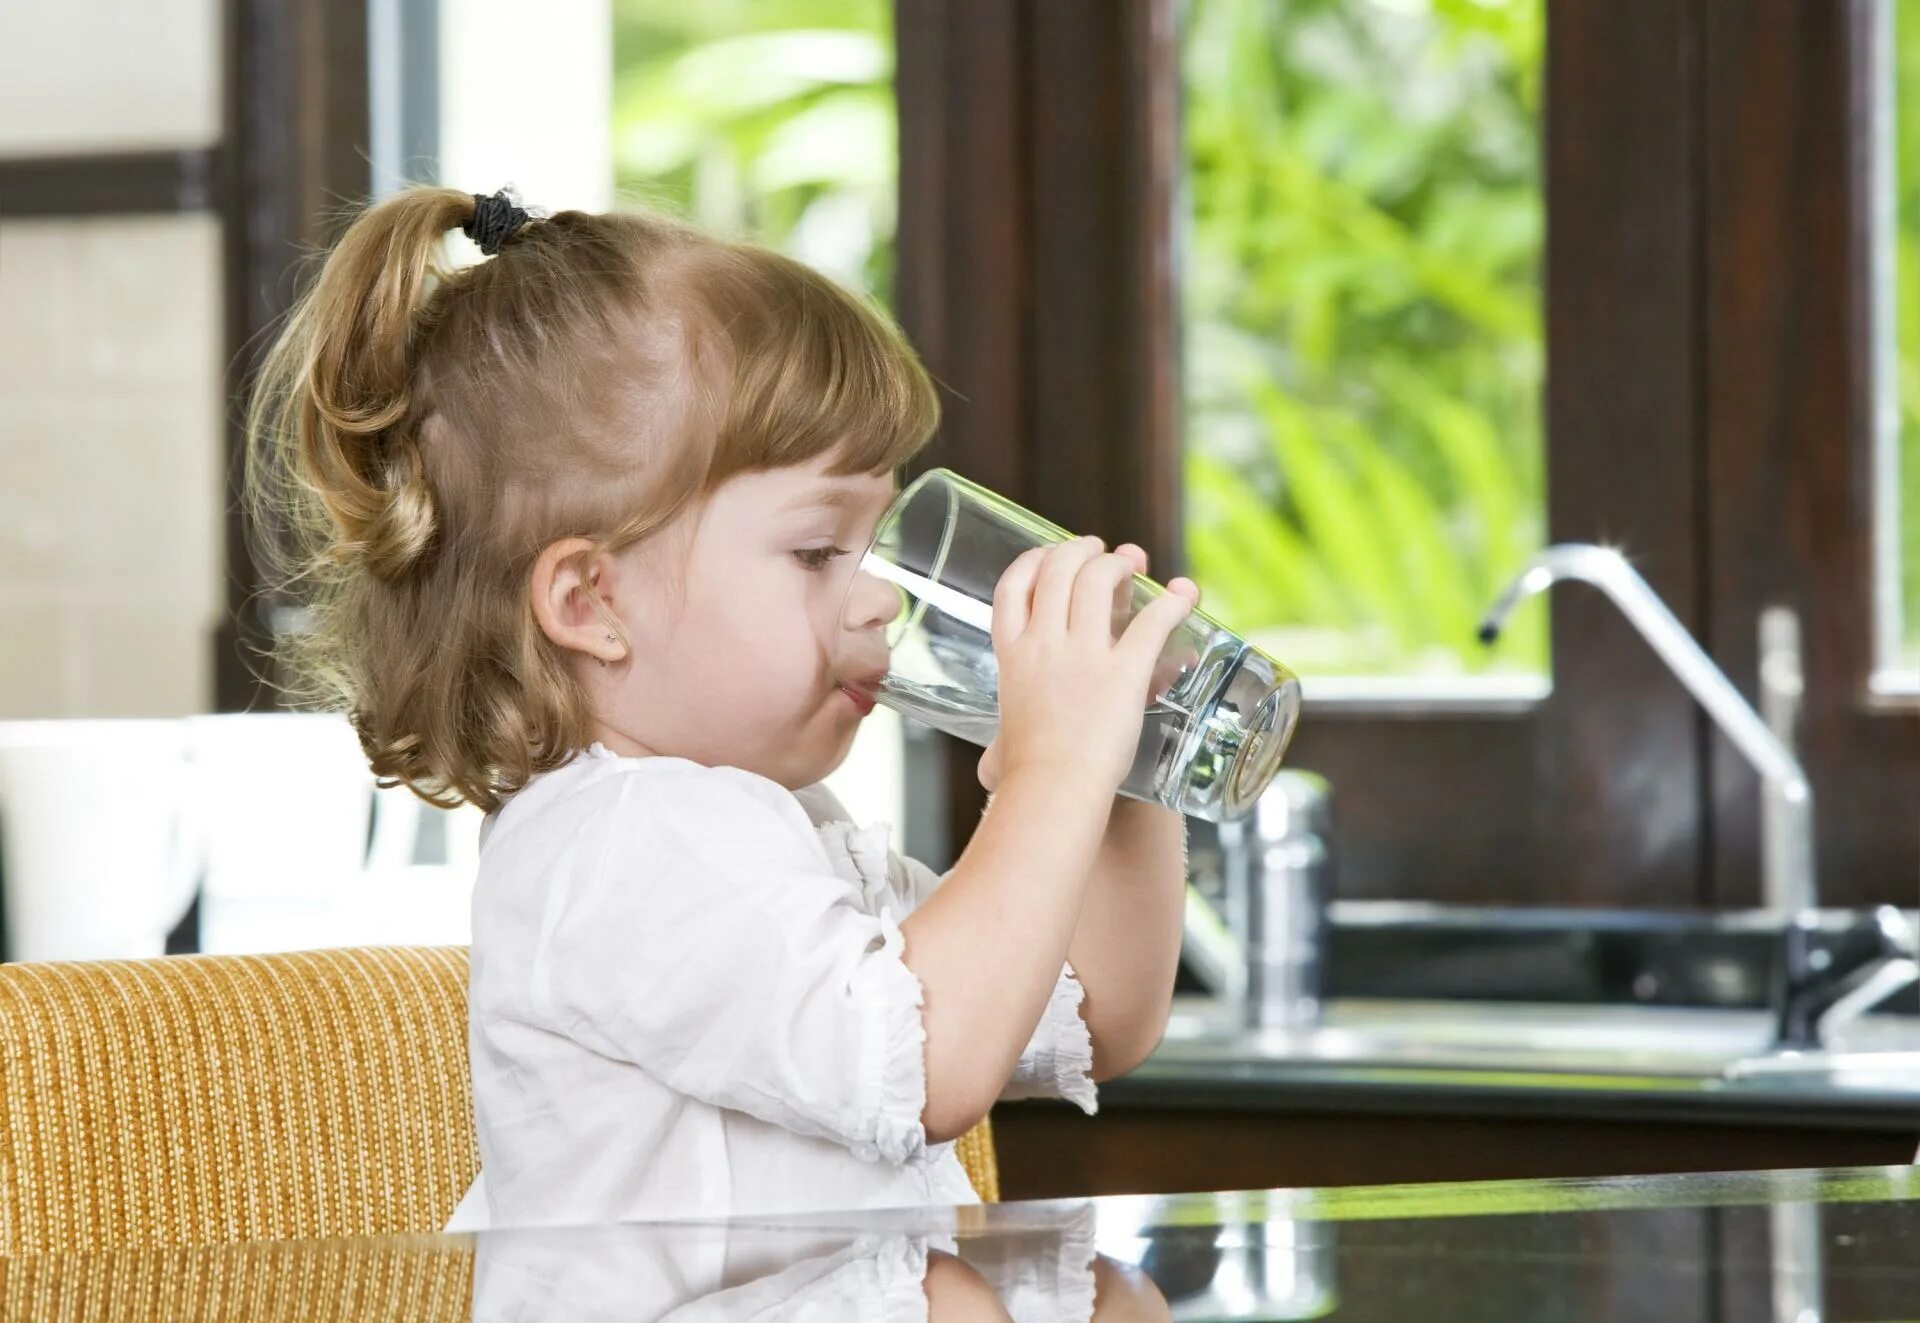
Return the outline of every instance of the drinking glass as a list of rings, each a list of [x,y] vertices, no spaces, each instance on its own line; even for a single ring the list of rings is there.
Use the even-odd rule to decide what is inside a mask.
[[[843,610],[843,674],[876,701],[941,731],[985,746],[998,728],[997,667],[991,636],[993,590],[1012,561],[1032,547],[1071,539],[1069,532],[949,470],[932,470],[904,489],[883,516],[853,575]],[[1278,769],[1299,717],[1300,685],[1293,673],[1197,608],[1170,636],[1154,672],[1136,757],[1120,793],[1213,822],[1246,814]],[[1166,589],[1140,575],[1117,593],[1112,625],[1116,639],[1139,610]],[[898,601],[875,598],[890,586]]]

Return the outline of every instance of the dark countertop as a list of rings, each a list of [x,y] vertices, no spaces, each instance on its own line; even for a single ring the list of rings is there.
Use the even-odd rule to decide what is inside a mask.
[[[1490,1116],[1552,1115],[1574,1119],[1714,1122],[1912,1131],[1920,1143],[1920,1073],[1899,1078],[1786,1075],[1736,1080],[1464,1068],[1382,1066],[1329,1061],[1248,1061],[1230,1064],[1151,1059],[1128,1075],[1100,1085],[1102,1105],[1228,1108],[1279,1113],[1340,1111],[1413,1115],[1434,1110]]]
[[[1676,1320],[1682,1323],[1912,1319],[1920,1304],[1920,1173],[1904,1168],[1147,1196],[546,1230],[61,1255],[0,1261],[0,1295],[30,1318],[110,1297],[126,1317],[185,1317],[239,1283],[259,1310],[298,1303],[285,1317],[348,1317],[379,1303],[386,1317],[449,1319],[958,1319],[1079,1320],[1332,1318],[1343,1320]]]

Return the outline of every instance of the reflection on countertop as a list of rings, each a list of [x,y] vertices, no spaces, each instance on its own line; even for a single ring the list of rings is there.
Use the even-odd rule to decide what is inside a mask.
[[[1745,1323],[1909,1317],[1920,1294],[1920,1175],[1906,1167],[1323,1190],[1278,1190],[1067,1200],[964,1207],[756,1216],[738,1219],[203,1247],[131,1248],[0,1261],[0,1307],[7,1317],[67,1317],[110,1301],[119,1317],[251,1317],[519,1320],[974,1319],[1050,1320],[1383,1319],[1571,1319]]]
[[[1920,1230],[1920,1178],[1908,1168],[1868,1169],[1308,1191],[1278,1190],[1017,1203],[980,1207],[744,1218],[733,1222],[490,1234],[477,1243],[475,1318],[1011,1318],[1016,1320],[1406,1318],[1591,1318],[1803,1323],[1808,1319],[1906,1317],[1920,1294],[1920,1265],[1910,1251]],[[500,1293],[545,1309],[494,1315],[489,1294],[507,1275],[533,1294]],[[654,1282],[666,1295],[634,1295],[639,1282]]]

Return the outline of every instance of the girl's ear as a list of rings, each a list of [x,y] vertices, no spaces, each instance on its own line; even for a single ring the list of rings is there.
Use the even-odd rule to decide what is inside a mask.
[[[589,539],[575,537],[561,540],[545,547],[537,559],[530,576],[531,607],[544,634],[559,647],[609,664],[628,657],[630,646],[626,628],[617,613],[615,583],[617,560],[599,551]]]

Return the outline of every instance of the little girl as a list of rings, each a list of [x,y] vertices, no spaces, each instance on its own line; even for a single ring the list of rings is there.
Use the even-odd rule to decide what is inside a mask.
[[[894,592],[851,568],[894,491],[894,471],[929,439],[938,411],[928,376],[887,319],[815,272],[782,256],[637,214],[530,216],[510,200],[421,187],[371,207],[334,248],[267,359],[250,414],[248,497],[260,550],[308,612],[280,658],[298,697],[348,710],[376,774],[444,806],[470,801],[486,811],[473,909],[469,1043],[482,1170],[454,1227],[667,1218],[977,1201],[952,1146],[999,1098],[1052,1095],[1095,1111],[1094,1083],[1133,1068],[1159,1041],[1168,1011],[1180,936],[1185,837],[1177,814],[1114,797],[1135,753],[1155,656],[1198,594],[1182,579],[1113,638],[1112,598],[1146,557],[1084,538],[1027,554],[1006,572],[993,606],[1002,726],[980,765],[992,806],[945,878],[889,852],[884,825],[861,830],[819,782],[844,759],[885,661]],[[451,273],[434,261],[449,230],[462,229],[491,259]]]

